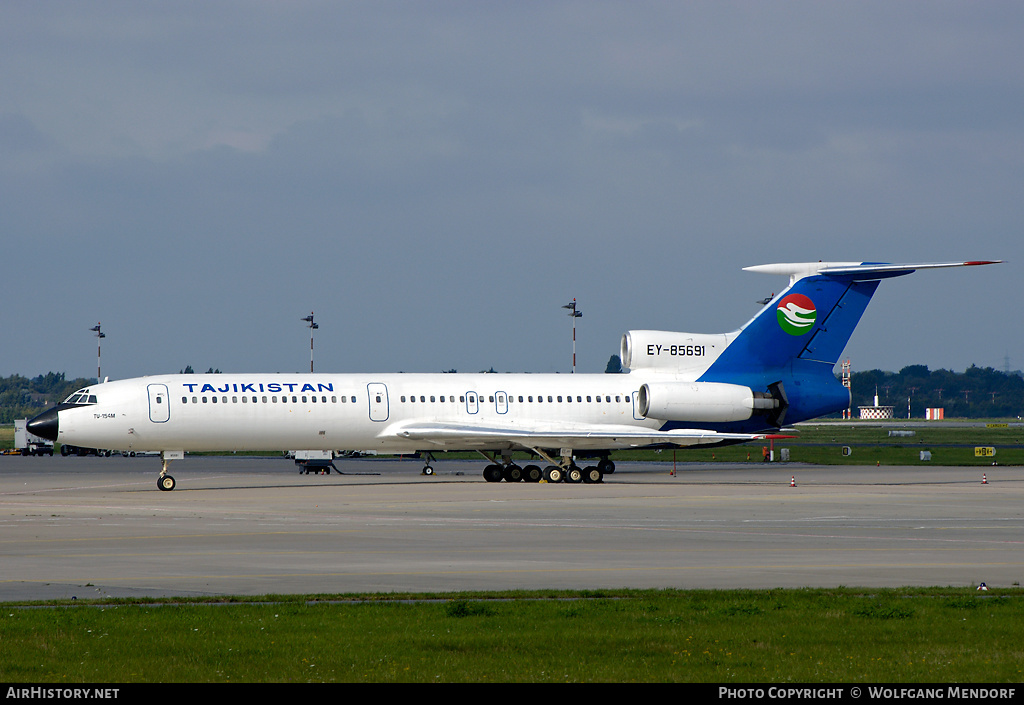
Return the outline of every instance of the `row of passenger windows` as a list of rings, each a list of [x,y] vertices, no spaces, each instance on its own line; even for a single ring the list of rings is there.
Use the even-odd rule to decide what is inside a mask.
[[[554,395],[522,396],[498,394],[486,397],[486,401],[493,403],[497,400],[499,404],[510,403],[514,403],[517,398],[520,403],[544,402],[553,403],[573,403],[574,397],[570,395]],[[416,402],[425,403],[429,398],[429,402],[455,402],[455,396],[428,396],[408,396],[408,402],[412,403]],[[584,404],[584,398],[587,403],[602,402],[612,403],[613,396],[609,395],[585,396],[575,396],[575,402]],[[485,395],[471,395],[467,396],[469,404],[485,403]],[[631,396],[614,395],[614,403],[631,403]],[[459,402],[464,403],[467,399],[465,395],[459,397]],[[403,395],[400,398],[403,403],[407,402],[407,397]]]
[[[573,403],[574,397],[570,395],[565,396],[559,395],[518,396],[499,394],[486,397],[487,402],[494,403],[497,395],[497,402],[501,404],[518,402],[523,403],[544,403]],[[356,403],[356,396],[329,396],[321,396],[291,395],[290,403],[333,403]],[[255,396],[230,396],[230,403],[289,403],[289,396],[283,395],[279,397],[275,395],[259,397]],[[455,396],[433,395],[407,396],[400,397],[402,403],[429,402],[434,403],[455,402]],[[182,404],[229,403],[228,395],[220,396],[204,396],[181,397]],[[580,395],[575,397],[576,403],[602,403],[613,403],[613,396],[609,395],[584,396]],[[469,404],[485,403],[485,396],[472,394],[468,398]],[[631,403],[631,396],[615,395],[614,403]],[[463,403],[467,401],[467,395],[461,395],[458,402]]]
[[[279,403],[288,403],[290,398],[286,395],[276,396],[258,396],[230,396],[231,403]],[[182,404],[193,403],[229,403],[229,397],[225,395],[221,397],[192,396],[191,400],[186,396],[182,397]],[[319,396],[294,395],[290,397],[291,403],[306,403],[328,403],[328,396]],[[334,395],[330,397],[330,403],[345,403],[353,403],[357,401],[356,396],[339,396]]]

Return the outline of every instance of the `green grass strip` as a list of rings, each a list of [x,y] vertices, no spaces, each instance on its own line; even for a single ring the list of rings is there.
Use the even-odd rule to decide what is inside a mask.
[[[830,590],[696,591],[656,590],[361,596],[270,597],[233,601],[120,601],[100,603],[51,603],[45,606],[0,605],[0,681],[43,683],[242,682],[855,682],[1020,682],[1024,677],[1024,594],[1014,589],[979,592],[972,588],[863,590],[843,588]]]

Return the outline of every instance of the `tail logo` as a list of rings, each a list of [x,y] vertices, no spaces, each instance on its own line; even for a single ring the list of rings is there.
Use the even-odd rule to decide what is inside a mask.
[[[788,334],[796,336],[803,335],[812,329],[816,321],[816,308],[811,299],[802,294],[791,294],[780,301],[777,308],[777,316],[780,327]]]

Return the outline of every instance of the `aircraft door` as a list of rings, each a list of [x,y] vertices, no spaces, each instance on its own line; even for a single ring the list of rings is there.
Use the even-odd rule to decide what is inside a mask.
[[[470,414],[477,414],[479,411],[479,397],[474,391],[469,391],[465,393],[467,412]]]
[[[147,386],[149,405],[149,412],[150,420],[155,423],[164,423],[168,421],[170,416],[169,397],[167,386],[162,384],[151,384]]]
[[[496,410],[498,414],[506,414],[508,411],[508,395],[502,391],[495,392],[495,398]]]
[[[388,395],[386,385],[382,383],[369,383],[367,386],[369,402],[369,416],[371,421],[380,422],[389,420],[389,410]]]

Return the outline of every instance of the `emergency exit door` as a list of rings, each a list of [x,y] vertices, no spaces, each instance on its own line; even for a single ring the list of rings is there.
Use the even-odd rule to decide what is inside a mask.
[[[371,421],[379,422],[386,421],[389,417],[389,413],[388,392],[385,384],[381,383],[369,383],[367,386],[369,401],[369,416]]]

